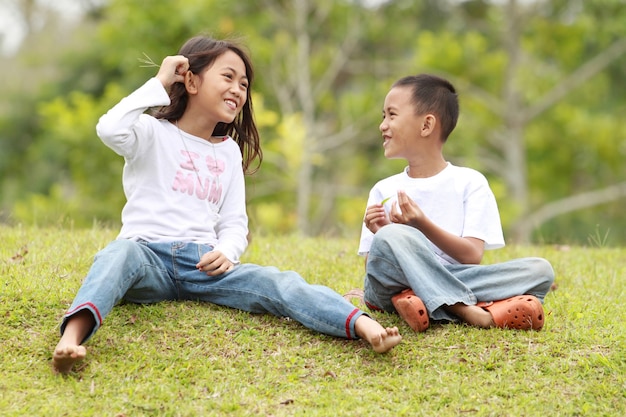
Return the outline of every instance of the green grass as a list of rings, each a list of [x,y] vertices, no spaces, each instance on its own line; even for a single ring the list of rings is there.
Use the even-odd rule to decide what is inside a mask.
[[[383,325],[398,325],[405,340],[389,354],[377,355],[362,342],[338,339],[314,333],[291,321],[270,316],[253,315],[213,305],[189,302],[162,303],[148,306],[124,305],[115,308],[94,338],[87,343],[88,357],[67,377],[53,375],[50,365],[51,353],[58,339],[58,324],[90,266],[94,254],[116,236],[116,231],[103,229],[75,230],[0,227],[2,242],[0,246],[0,416],[456,416],[626,416],[625,295],[626,249],[613,248],[511,247],[487,253],[486,263],[530,255],[544,256],[554,264],[558,289],[546,296],[546,325],[540,333],[474,329],[461,325],[434,326],[425,333],[415,334],[395,315],[375,314]],[[299,239],[295,237],[254,237],[244,260],[298,271],[312,283],[325,284],[341,293],[362,285],[363,261],[355,255],[357,241],[334,239]]]

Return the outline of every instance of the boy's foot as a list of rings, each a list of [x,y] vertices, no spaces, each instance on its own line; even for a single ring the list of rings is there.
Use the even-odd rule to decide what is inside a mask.
[[[493,317],[490,313],[479,305],[466,305],[462,303],[460,303],[453,305],[444,307],[445,310],[457,316],[462,321],[472,326],[483,328],[487,328],[496,327]]]
[[[365,315],[361,315],[357,320],[355,324],[355,330],[358,336],[367,341],[372,347],[375,352],[380,353],[384,353],[390,350],[401,342],[402,338],[397,327],[388,328],[384,328],[376,321]]]
[[[479,303],[478,306],[490,313],[493,321],[496,327],[522,330],[539,330],[543,327],[544,321],[544,313],[542,304],[537,298],[531,295],[521,295],[502,300],[487,303],[483,302]]]
[[[416,296],[414,292],[410,289],[407,289],[392,297],[392,302],[397,312],[415,332],[424,332],[429,326],[429,318],[427,310],[424,304],[420,298]]]
[[[63,374],[68,374],[71,370],[74,364],[86,357],[86,348],[81,345],[64,345],[58,344],[53,353],[52,364],[55,372]]]

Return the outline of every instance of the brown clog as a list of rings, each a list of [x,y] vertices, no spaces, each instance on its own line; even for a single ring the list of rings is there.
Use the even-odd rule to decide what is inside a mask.
[[[543,327],[544,321],[544,313],[542,304],[537,298],[531,295],[521,295],[493,302],[483,302],[476,304],[490,313],[496,326],[501,328],[505,328],[521,330],[539,330]]]
[[[410,289],[407,289],[392,297],[392,302],[397,312],[414,331],[419,332],[425,331],[429,326],[429,318],[427,310],[424,304],[420,298],[416,296],[414,292]]]

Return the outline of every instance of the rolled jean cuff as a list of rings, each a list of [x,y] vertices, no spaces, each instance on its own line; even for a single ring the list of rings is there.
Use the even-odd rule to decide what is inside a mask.
[[[65,331],[67,324],[71,317],[82,310],[86,310],[90,311],[94,318],[95,324],[91,330],[87,335],[81,342],[82,345],[93,336],[100,327],[102,323],[102,318],[100,313],[97,307],[93,304],[88,302],[80,305],[65,313],[63,320],[60,326],[60,331],[61,337]]]
[[[358,339],[360,337],[356,333],[355,326],[357,319],[363,315],[369,317],[365,312],[357,308],[355,308],[348,316],[346,320],[346,338],[350,340]]]

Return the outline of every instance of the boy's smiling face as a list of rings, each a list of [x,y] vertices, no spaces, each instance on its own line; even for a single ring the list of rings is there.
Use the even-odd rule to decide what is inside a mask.
[[[391,88],[384,101],[383,114],[383,119],[379,127],[384,140],[383,144],[385,157],[389,159],[401,158],[409,160],[416,151],[423,125],[424,117],[416,114],[416,109],[411,99],[412,95],[412,91],[410,87],[404,87],[400,86]]]

